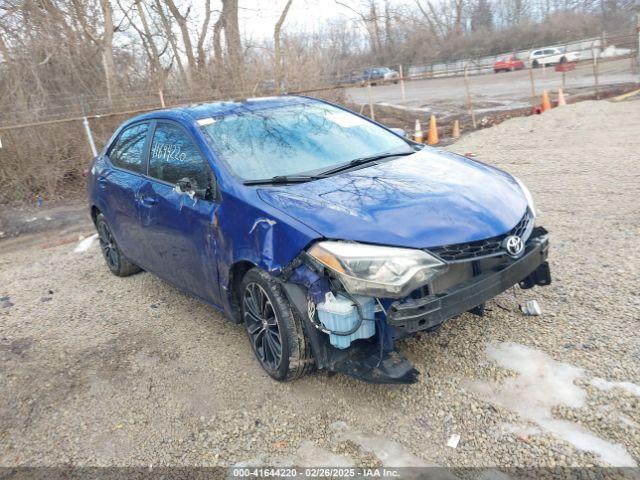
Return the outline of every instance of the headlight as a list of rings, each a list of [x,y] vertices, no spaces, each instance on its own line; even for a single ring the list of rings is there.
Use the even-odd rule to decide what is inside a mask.
[[[315,244],[308,250],[309,255],[326,267],[336,273],[347,291],[352,294],[386,298],[401,298],[445,272],[449,267],[440,260],[421,250],[360,244],[354,242],[324,241]]]
[[[537,214],[534,201],[532,196],[529,190],[526,186],[521,180],[514,176],[513,177],[516,181],[520,187],[527,201],[530,210],[534,218],[538,215]]]

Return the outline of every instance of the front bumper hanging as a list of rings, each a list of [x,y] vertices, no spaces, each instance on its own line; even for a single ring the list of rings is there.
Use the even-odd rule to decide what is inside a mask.
[[[399,337],[418,331],[432,329],[446,320],[468,311],[503,292],[517,283],[523,288],[530,288],[536,285],[549,285],[551,281],[549,265],[546,261],[548,254],[548,237],[545,230],[539,229],[528,242],[527,248],[522,257],[475,276],[468,280],[444,291],[417,299],[407,299],[395,302],[387,309],[387,323],[397,329]]]
[[[507,259],[496,266],[446,290],[417,299],[405,299],[394,302],[387,308],[386,324],[395,330],[396,339],[418,331],[432,329],[445,321],[480,305],[516,284],[524,288],[530,288],[536,285],[547,285],[552,282],[547,261],[549,245],[547,231],[538,226],[531,234],[524,254],[518,259]],[[382,352],[377,342],[361,341],[344,350],[340,350],[330,345],[327,335],[316,329],[307,315],[307,290],[299,284],[283,281],[282,286],[297,315],[303,319],[303,325],[312,347],[317,368],[334,372],[340,372],[371,383],[415,383],[420,373],[398,351]]]

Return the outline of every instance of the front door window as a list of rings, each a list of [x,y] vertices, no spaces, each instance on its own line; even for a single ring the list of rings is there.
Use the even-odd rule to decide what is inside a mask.
[[[173,185],[184,179],[188,179],[195,191],[206,189],[209,181],[209,167],[196,146],[184,131],[178,126],[166,123],[158,123],[153,136],[149,160],[149,176],[153,177]]]

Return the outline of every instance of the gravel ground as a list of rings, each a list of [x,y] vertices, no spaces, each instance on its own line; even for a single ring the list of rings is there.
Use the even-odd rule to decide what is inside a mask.
[[[110,275],[95,244],[85,253],[74,253],[75,244],[3,249],[0,241],[0,458],[2,466],[67,464],[107,466],[272,464],[377,466],[434,464],[450,467],[477,466],[631,465],[640,459],[640,347],[637,332],[640,326],[639,267],[640,210],[637,197],[640,178],[640,101],[614,102],[583,102],[539,116],[517,119],[468,135],[449,149],[463,153],[470,152],[521,177],[530,187],[542,212],[541,221],[551,232],[553,286],[525,291],[509,291],[490,303],[484,319],[468,314],[446,323],[437,333],[401,342],[400,347],[424,374],[417,385],[396,387],[368,385],[341,375],[314,373],[294,383],[282,384],[270,380],[254,360],[242,329],[223,320],[214,310],[146,273],[122,279]],[[528,318],[519,312],[518,303],[537,298],[544,314]],[[446,445],[453,435],[461,436],[455,449]]]

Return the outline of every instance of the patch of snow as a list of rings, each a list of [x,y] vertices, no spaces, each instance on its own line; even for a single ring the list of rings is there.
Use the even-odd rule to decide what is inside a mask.
[[[615,417],[618,422],[622,425],[633,429],[640,430],[640,424],[639,424],[625,415],[620,413],[617,413]]]
[[[600,390],[604,391],[608,391],[612,389],[617,388],[622,389],[636,396],[640,396],[640,385],[635,384],[631,382],[625,381],[612,382],[599,378],[593,378],[590,382],[590,384]]]
[[[573,383],[584,376],[583,370],[574,366],[556,361],[544,353],[523,345],[512,343],[501,343],[487,346],[487,355],[500,366],[518,372],[518,377],[509,378],[501,384],[476,381],[467,383],[468,388],[491,402],[516,412],[523,418],[538,424],[542,429],[571,444],[577,449],[591,452],[599,456],[601,460],[613,466],[626,467],[634,467],[638,465],[621,444],[614,444],[597,436],[578,424],[553,418],[551,409],[556,406],[566,406],[572,408],[580,408],[585,404],[586,392]]]
[[[81,253],[85,252],[90,249],[94,242],[98,237],[98,234],[94,234],[82,240],[81,240],[74,250],[74,253]]]
[[[538,435],[542,434],[540,428],[520,425],[512,423],[502,423],[501,428],[504,432],[514,434],[521,434],[529,436]]]
[[[614,45],[610,45],[601,52],[599,56],[602,58],[609,58],[619,56],[629,55],[633,51],[628,48],[619,48]]]
[[[619,424],[624,427],[634,429],[640,429],[640,424],[639,424],[627,416],[620,412],[616,410],[610,405],[602,405],[597,407],[597,412],[604,417],[610,422],[614,422]]]
[[[385,102],[377,102],[376,105],[398,109],[411,112],[431,112],[433,108],[425,107],[406,106],[404,105],[396,104]]]
[[[296,465],[312,467],[351,467],[356,465],[353,459],[347,456],[334,453],[317,446],[312,442],[307,440],[302,443],[296,454]]]
[[[353,430],[344,422],[338,421],[331,424],[331,428],[336,432],[336,436],[339,441],[350,441],[358,446],[364,451],[373,453],[382,463],[384,467],[420,467],[433,466],[410,452],[404,446],[397,442],[390,440],[383,436],[372,434],[364,434]]]

